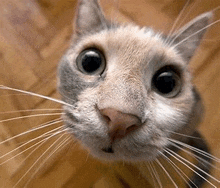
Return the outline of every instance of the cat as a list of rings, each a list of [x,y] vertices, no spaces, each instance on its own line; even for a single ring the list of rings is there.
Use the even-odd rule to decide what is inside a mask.
[[[76,32],[71,46],[60,62],[58,73],[58,87],[63,101],[71,105],[64,105],[64,113],[63,118],[66,126],[71,134],[90,150],[91,154],[100,159],[118,161],[151,161],[156,159],[160,156],[172,156],[174,150],[178,150],[185,143],[209,153],[209,149],[206,142],[197,129],[203,115],[203,105],[197,89],[193,84],[188,65],[206,30],[205,28],[211,23],[212,12],[208,12],[199,16],[178,31],[167,36],[154,31],[148,27],[142,27],[132,24],[123,25],[111,22],[106,19],[97,1],[93,0],[89,1],[81,0],[78,6],[78,12],[76,18]],[[210,162],[205,165],[201,162],[196,165],[204,178],[201,178],[196,172],[188,183],[189,186],[201,187],[211,168],[211,160],[205,156],[199,155],[204,160]],[[183,137],[172,132],[188,135],[190,137]],[[201,140],[193,140],[190,136],[201,138]]]
[[[78,140],[97,159],[103,161],[125,161],[131,163],[146,161],[155,161],[160,165],[158,158],[164,158],[168,160],[172,157],[184,161],[178,154],[179,150],[183,150],[186,146],[190,148],[198,158],[194,173],[186,183],[187,187],[200,187],[207,181],[212,165],[212,157],[208,145],[198,129],[200,123],[203,117],[203,107],[202,100],[195,86],[192,82],[192,76],[189,69],[189,63],[201,41],[209,25],[212,21],[213,13],[207,12],[197,17],[177,31],[166,35],[147,27],[141,27],[134,24],[122,24],[107,20],[97,0],[79,0],[77,14],[75,20],[75,33],[70,47],[64,55],[59,64],[58,73],[58,88],[63,102],[47,97],[43,97],[63,104],[63,112],[64,130]],[[24,92],[33,95],[38,95],[28,92]],[[1,87],[5,89],[11,88]],[[11,89],[15,91],[21,90]]]

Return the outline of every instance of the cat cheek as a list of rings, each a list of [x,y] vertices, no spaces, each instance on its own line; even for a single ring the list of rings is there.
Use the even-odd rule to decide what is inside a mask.
[[[155,113],[155,117],[156,123],[157,121],[159,125],[165,127],[163,128],[167,128],[172,129],[176,127],[177,128],[183,124],[185,124],[185,117],[183,113],[179,110],[166,104],[161,101],[156,100],[158,101],[156,101]]]

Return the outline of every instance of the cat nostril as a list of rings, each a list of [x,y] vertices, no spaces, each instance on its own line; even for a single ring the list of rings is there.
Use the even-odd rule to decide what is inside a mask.
[[[128,132],[133,131],[139,127],[140,126],[134,125],[132,125],[125,130]]]
[[[107,148],[103,148],[102,151],[106,153],[114,153],[113,149],[111,148],[113,147],[109,147]]]
[[[128,134],[129,133],[137,129],[141,124],[141,120],[136,115],[124,113],[112,108],[106,108],[101,110],[100,111],[100,112],[102,116],[105,120],[108,126],[109,130],[109,135],[112,141],[116,139],[122,138]]]
[[[103,117],[108,124],[111,120],[108,116],[104,115],[103,116]]]

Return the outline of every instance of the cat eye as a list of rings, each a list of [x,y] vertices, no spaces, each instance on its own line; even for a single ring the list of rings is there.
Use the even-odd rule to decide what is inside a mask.
[[[105,68],[105,59],[102,53],[98,50],[94,48],[90,48],[92,49],[87,49],[81,52],[77,58],[76,60],[78,69],[83,73],[85,74],[94,75],[101,75]]]
[[[159,94],[169,98],[174,97],[180,92],[181,88],[181,80],[179,74],[175,71],[168,67],[164,67],[158,71],[157,72],[154,76],[152,82],[153,88],[157,91],[155,92],[159,93]]]

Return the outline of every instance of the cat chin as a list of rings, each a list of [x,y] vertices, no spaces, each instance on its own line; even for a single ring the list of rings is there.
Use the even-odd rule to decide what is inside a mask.
[[[132,152],[125,150],[115,147],[117,148],[112,148],[112,151],[108,152],[102,150],[104,149],[98,149],[100,150],[94,149],[89,149],[90,153],[93,157],[103,161],[110,162],[118,162],[122,161],[131,162],[135,162],[152,161],[154,160],[161,155],[158,149],[154,148],[146,152],[138,151],[140,152]],[[106,147],[105,149],[107,149]]]
[[[155,160],[160,154],[163,150],[164,145],[165,141],[164,140],[162,144],[158,139],[157,146],[156,144],[155,146],[156,142],[153,143],[148,140],[139,140],[139,142],[134,143],[131,141],[133,138],[132,136],[125,139],[120,140],[116,140],[111,144],[110,145],[110,140],[105,137],[101,137],[97,138],[97,134],[92,136],[87,134],[86,138],[84,133],[83,135],[80,131],[74,131],[70,133],[74,136],[73,137],[77,139],[86,150],[95,158],[101,159],[103,161],[110,161],[108,162],[121,161],[133,162],[150,161]],[[145,143],[144,145],[142,144]]]

